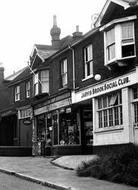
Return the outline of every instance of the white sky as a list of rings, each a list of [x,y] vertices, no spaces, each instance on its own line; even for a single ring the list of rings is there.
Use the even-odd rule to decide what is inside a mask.
[[[57,24],[61,29],[61,38],[72,34],[76,29],[76,25],[80,25],[79,26],[80,31],[84,33],[88,32],[91,28],[91,15],[95,14],[100,12],[106,0],[53,0],[0,0],[0,61],[5,69],[5,77],[20,69],[27,65],[27,62],[32,51],[34,44],[45,44],[50,45],[51,43],[50,29],[52,28],[53,22],[53,15],[56,14],[57,16]]]

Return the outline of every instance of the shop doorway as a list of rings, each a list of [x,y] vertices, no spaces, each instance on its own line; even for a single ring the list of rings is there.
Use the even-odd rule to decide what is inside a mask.
[[[82,107],[81,108],[81,138],[82,150],[82,154],[91,154],[93,151],[93,124],[92,109],[92,104],[88,105],[86,105]]]

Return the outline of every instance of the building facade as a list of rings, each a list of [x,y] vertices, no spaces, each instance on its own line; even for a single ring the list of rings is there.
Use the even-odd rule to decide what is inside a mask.
[[[83,36],[77,27],[73,35],[60,39],[61,30],[57,25],[56,16],[54,16],[53,23],[53,27],[50,32],[52,39],[52,45],[35,45],[31,54],[28,67],[17,77],[10,83],[9,87],[12,99],[12,104],[8,104],[11,112],[13,108],[15,128],[14,145],[16,144],[21,147],[32,147],[32,155],[55,155],[78,154],[94,154],[106,151],[111,151],[122,146],[128,147],[138,144],[138,44],[138,5],[137,1],[119,0],[107,0],[95,23],[95,27]],[[2,117],[10,118],[9,112],[2,112]]]

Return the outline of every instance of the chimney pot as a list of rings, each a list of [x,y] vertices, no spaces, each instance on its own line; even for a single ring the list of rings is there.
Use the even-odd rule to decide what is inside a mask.
[[[75,32],[72,34],[74,39],[78,39],[78,38],[82,37],[82,32],[79,32],[79,25],[76,25],[76,32]]]

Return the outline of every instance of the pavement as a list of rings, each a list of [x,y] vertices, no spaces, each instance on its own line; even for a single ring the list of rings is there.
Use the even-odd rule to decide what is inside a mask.
[[[121,184],[112,183],[110,182],[89,177],[80,177],[76,176],[76,172],[75,170],[78,165],[83,161],[87,161],[96,158],[92,155],[86,155],[80,156],[75,155],[77,156],[65,156],[55,159],[57,160],[51,161],[54,159],[50,157],[0,157],[0,172],[4,172],[8,174],[17,176],[25,179],[31,181],[57,189],[62,190],[136,190],[137,188]]]

